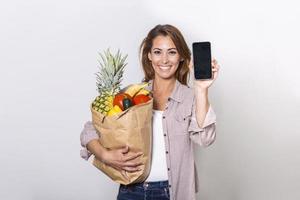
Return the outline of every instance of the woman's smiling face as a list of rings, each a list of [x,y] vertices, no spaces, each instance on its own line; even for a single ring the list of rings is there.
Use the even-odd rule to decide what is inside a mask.
[[[152,64],[152,66],[155,72],[155,77],[160,77],[158,78],[166,79],[175,78],[175,73],[179,65],[180,61],[180,56],[177,50],[175,45],[172,40],[169,36],[158,36],[153,39],[152,45],[151,52],[148,53],[148,57]]]

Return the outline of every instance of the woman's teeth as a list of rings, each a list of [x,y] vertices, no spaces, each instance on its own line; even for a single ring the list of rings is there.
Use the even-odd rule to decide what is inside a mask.
[[[160,69],[164,70],[168,70],[172,67],[170,66],[159,66]]]

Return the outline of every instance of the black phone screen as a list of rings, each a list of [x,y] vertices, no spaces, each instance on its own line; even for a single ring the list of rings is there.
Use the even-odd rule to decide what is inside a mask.
[[[193,48],[193,55],[194,67],[194,71],[195,79],[210,79],[212,78],[211,59],[211,47],[210,42],[196,42],[192,44]]]

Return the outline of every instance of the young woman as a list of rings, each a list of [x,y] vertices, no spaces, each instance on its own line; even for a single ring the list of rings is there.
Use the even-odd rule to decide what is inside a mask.
[[[153,111],[153,146],[151,170],[149,175],[145,182],[126,186],[120,185],[118,196],[118,200],[146,200],[150,199],[161,200],[194,200],[197,189],[197,183],[198,179],[194,159],[193,142],[202,146],[208,146],[214,142],[216,135],[216,117],[214,112],[208,101],[208,89],[216,79],[219,67],[215,59],[212,63],[213,78],[210,80],[194,80],[193,88],[187,87],[188,76],[193,70],[190,51],[181,33],[176,27],[169,25],[158,25],[151,30],[143,41],[140,48],[142,64],[145,76],[144,81],[150,82],[148,89],[152,90],[154,100]],[[94,154],[98,159],[111,166],[117,169],[133,172],[139,169],[140,165],[139,158],[140,154],[134,154],[126,147],[115,150],[108,150],[101,146],[98,140],[98,136],[91,122],[87,122],[81,134],[81,140],[82,146],[86,148],[81,152],[83,157],[87,159],[90,154]]]

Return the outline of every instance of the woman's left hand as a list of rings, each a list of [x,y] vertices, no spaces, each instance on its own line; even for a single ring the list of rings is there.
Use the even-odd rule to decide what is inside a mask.
[[[194,88],[196,87],[200,89],[208,89],[216,79],[218,75],[219,68],[220,68],[218,64],[216,59],[213,58],[211,65],[212,65],[212,79],[198,80],[194,78],[194,71],[193,60],[191,59],[189,66],[190,70],[192,73],[194,81]]]

